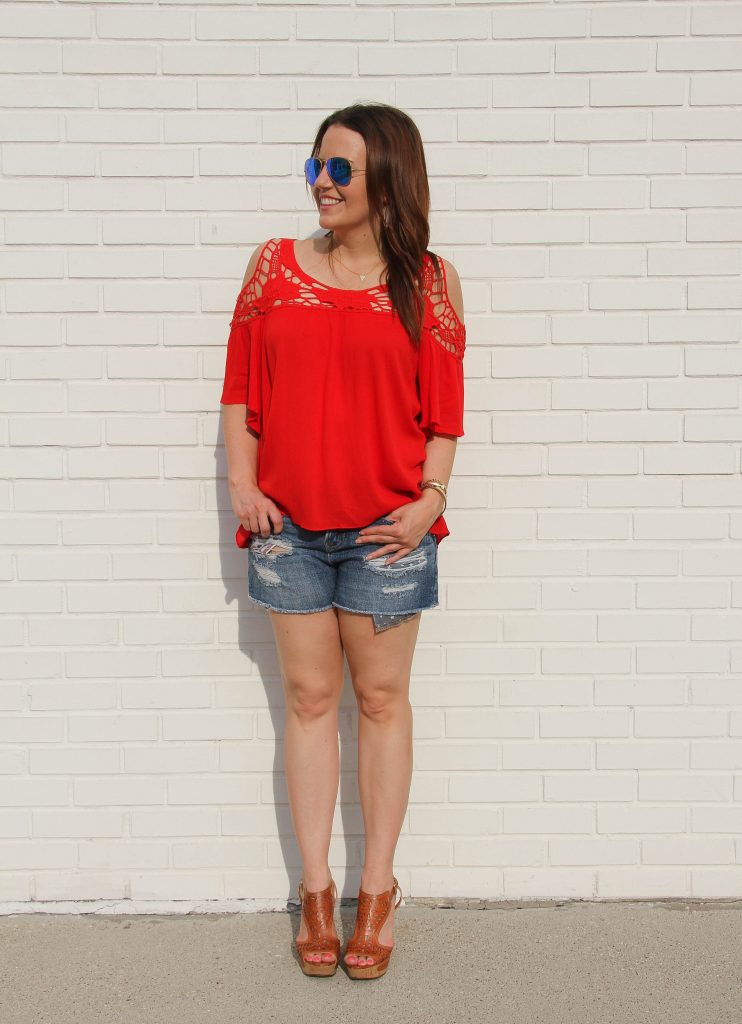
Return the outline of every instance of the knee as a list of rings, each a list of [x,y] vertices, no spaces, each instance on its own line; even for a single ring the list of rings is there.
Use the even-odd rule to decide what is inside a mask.
[[[376,679],[371,683],[355,683],[354,688],[360,713],[369,718],[378,721],[385,721],[396,719],[403,710],[410,707],[407,695],[397,680],[387,681]]]
[[[291,684],[287,687],[287,709],[299,718],[309,721],[320,718],[333,711],[337,704],[339,695],[337,691],[330,686],[317,684],[308,684],[299,682]]]

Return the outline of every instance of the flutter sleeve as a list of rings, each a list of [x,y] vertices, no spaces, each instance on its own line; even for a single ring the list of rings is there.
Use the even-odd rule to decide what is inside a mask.
[[[466,339],[466,328],[456,313],[448,295],[444,265],[441,260],[441,275],[437,280],[433,277],[431,260],[425,282],[426,307],[418,355],[418,390],[420,406],[420,426],[428,435],[445,434],[459,437],[464,435],[463,419],[464,407],[464,378],[463,361]]]
[[[245,404],[247,409],[245,424],[257,434],[261,434],[263,417],[264,357],[263,335],[264,315],[267,307],[266,290],[267,271],[265,266],[266,256],[265,248],[257,263],[253,274],[240,291],[237,297],[228,337],[224,378],[220,404]]]

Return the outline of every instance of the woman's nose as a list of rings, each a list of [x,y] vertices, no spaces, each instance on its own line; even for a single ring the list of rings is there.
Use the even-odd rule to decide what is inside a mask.
[[[326,164],[324,164],[319,175],[315,181],[315,185],[323,185],[324,187],[333,186],[334,184],[328,173]]]

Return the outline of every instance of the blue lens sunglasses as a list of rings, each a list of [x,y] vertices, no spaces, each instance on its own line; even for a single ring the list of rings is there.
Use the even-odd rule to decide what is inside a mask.
[[[327,167],[328,175],[335,184],[341,186],[349,185],[354,174],[365,173],[365,169],[355,168],[349,159],[342,157],[331,157],[326,160],[316,157],[310,157],[305,161],[304,168],[305,176],[310,186],[314,185],[322,170],[323,166]]]

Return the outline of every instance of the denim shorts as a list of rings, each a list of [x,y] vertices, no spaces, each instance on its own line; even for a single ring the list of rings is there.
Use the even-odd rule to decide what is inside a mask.
[[[294,523],[289,516],[283,515],[283,530],[266,537],[253,533],[248,545],[248,595],[254,603],[278,612],[305,613],[323,611],[333,607],[373,616],[374,629],[377,633],[410,618],[418,612],[438,606],[437,542],[431,533],[426,533],[417,547],[387,566],[383,562],[396,553],[391,551],[365,562],[363,556],[384,546],[380,541],[355,544],[360,530],[368,527],[322,530],[309,530]],[[390,524],[393,520],[381,516],[367,525]]]

